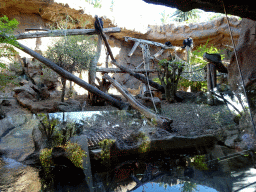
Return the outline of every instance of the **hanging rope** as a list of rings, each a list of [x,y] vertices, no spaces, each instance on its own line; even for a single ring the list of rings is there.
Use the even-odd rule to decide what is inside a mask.
[[[236,59],[236,63],[239,71],[239,75],[241,79],[242,83],[242,86],[246,99],[249,106],[250,116],[251,120],[255,133],[256,136],[256,130],[254,121],[252,115],[251,108],[248,98],[245,88],[244,80],[242,75],[240,66],[238,60],[237,52],[236,51],[234,42],[233,37],[231,30],[230,25],[227,14],[225,6],[224,1],[222,0],[224,11],[226,17],[229,30],[230,36],[231,36],[231,40],[233,45],[235,57]]]

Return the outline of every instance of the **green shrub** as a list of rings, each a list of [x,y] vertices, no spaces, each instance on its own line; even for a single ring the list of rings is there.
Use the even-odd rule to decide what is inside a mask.
[[[79,145],[76,143],[67,142],[67,144],[65,145],[60,145],[57,147],[61,147],[65,149],[67,156],[67,157],[76,167],[84,169],[83,168],[83,157],[85,157],[87,156],[85,152],[81,149],[80,145]],[[39,158],[42,166],[47,175],[48,174],[50,173],[50,168],[54,166],[54,164],[51,156],[52,154],[52,148],[48,149],[46,148],[42,150],[41,150]]]
[[[100,155],[103,161],[106,160],[110,159],[110,149],[113,144],[115,141],[116,140],[109,139],[106,139],[102,140],[100,143],[99,141],[99,145],[101,148],[102,149]]]

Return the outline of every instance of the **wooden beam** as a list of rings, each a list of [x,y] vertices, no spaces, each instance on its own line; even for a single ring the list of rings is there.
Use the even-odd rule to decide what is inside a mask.
[[[13,35],[18,39],[26,39],[30,38],[47,37],[57,37],[61,36],[82,35],[93,35],[98,34],[95,29],[68,29],[66,30],[51,30],[43,32],[25,33],[20,34],[16,35]],[[105,33],[116,33],[121,31],[121,29],[117,27],[113,27],[115,28],[104,28],[103,31]]]
[[[164,49],[175,49],[175,48],[174,46],[170,47],[167,46],[161,43],[157,42],[149,41],[150,40],[138,39],[130,37],[124,37],[125,39],[125,41],[129,41],[129,40],[141,43],[152,45],[160,47]]]
[[[131,57],[136,49],[140,43],[141,42],[135,42],[135,43],[132,49],[128,55],[128,57]]]
[[[127,72],[122,70],[118,68],[97,68],[96,72],[111,73],[127,73]],[[131,71],[134,71],[136,73],[147,73],[145,72],[151,73],[155,73],[158,71],[155,69],[146,70],[144,69],[138,69],[134,70]]]

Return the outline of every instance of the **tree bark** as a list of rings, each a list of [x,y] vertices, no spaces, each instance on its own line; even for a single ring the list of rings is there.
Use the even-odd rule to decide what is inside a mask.
[[[157,125],[163,128],[169,128],[170,130],[170,125],[172,122],[173,121],[165,117],[160,116],[152,112],[147,108],[138,102],[136,100],[127,90],[123,89],[121,85],[116,81],[109,76],[110,75],[105,74],[103,77],[110,81],[111,84],[126,98],[133,108],[137,109],[140,112],[145,115],[148,119],[152,120],[152,119],[157,122]]]
[[[94,29],[69,29],[65,30],[51,30],[44,32],[25,33],[14,35],[17,39],[26,39],[30,38],[47,37],[55,37],[64,36],[81,35],[91,35],[98,34],[96,30]],[[117,27],[113,27],[115,28],[104,28],[103,31],[105,33],[112,33],[121,32],[121,29]]]
[[[61,102],[64,102],[65,93],[66,89],[66,79],[65,78],[61,78],[62,86],[62,91],[61,98]]]
[[[102,39],[101,35],[98,35],[97,52],[97,53],[92,62],[90,63],[89,72],[88,77],[89,75],[89,84],[93,85],[93,86],[97,85],[95,84],[96,74],[97,64],[101,54],[102,40]],[[95,95],[93,93],[89,93],[88,96],[90,101],[92,102],[94,99]],[[97,100],[96,98],[95,102]]]
[[[87,83],[86,82],[67,71],[57,65],[48,59],[45,58],[36,52],[32,50],[24,45],[18,42],[18,44],[17,48],[18,48],[37,59],[38,60],[43,63],[50,68],[60,75],[62,77],[74,82],[80,86],[93,93],[107,100],[111,104],[116,107],[120,109],[128,108],[126,107],[128,106],[124,103],[110,96],[99,90],[93,86]]]

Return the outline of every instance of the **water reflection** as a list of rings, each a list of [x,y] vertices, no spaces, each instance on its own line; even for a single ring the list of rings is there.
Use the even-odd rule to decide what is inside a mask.
[[[77,112],[46,114],[40,114],[24,117],[14,117],[8,123],[8,119],[2,120],[2,129],[0,133],[0,190],[14,190],[18,191],[27,188],[31,191],[107,191],[199,191],[237,191],[245,189],[255,188],[256,173],[254,168],[255,158],[254,144],[250,124],[245,128],[245,123],[238,125],[247,132],[242,133],[231,129],[223,129],[229,134],[233,134],[236,143],[234,147],[228,145],[227,138],[221,138],[220,135],[208,134],[195,135],[191,134],[186,135],[170,133],[164,130],[151,126],[139,113],[132,111],[100,111],[95,112]],[[223,128],[229,126],[221,114],[212,114],[216,126]],[[202,118],[207,109],[202,106],[193,106],[198,113],[197,118]],[[52,152],[46,153],[44,162],[53,162],[43,165],[39,155],[48,150]],[[79,160],[82,169],[78,169],[74,160]],[[79,156],[81,151],[85,152],[85,156]],[[50,177],[46,172],[46,167],[50,172]],[[78,143],[79,149],[73,145]],[[202,124],[197,124],[203,128]]]

